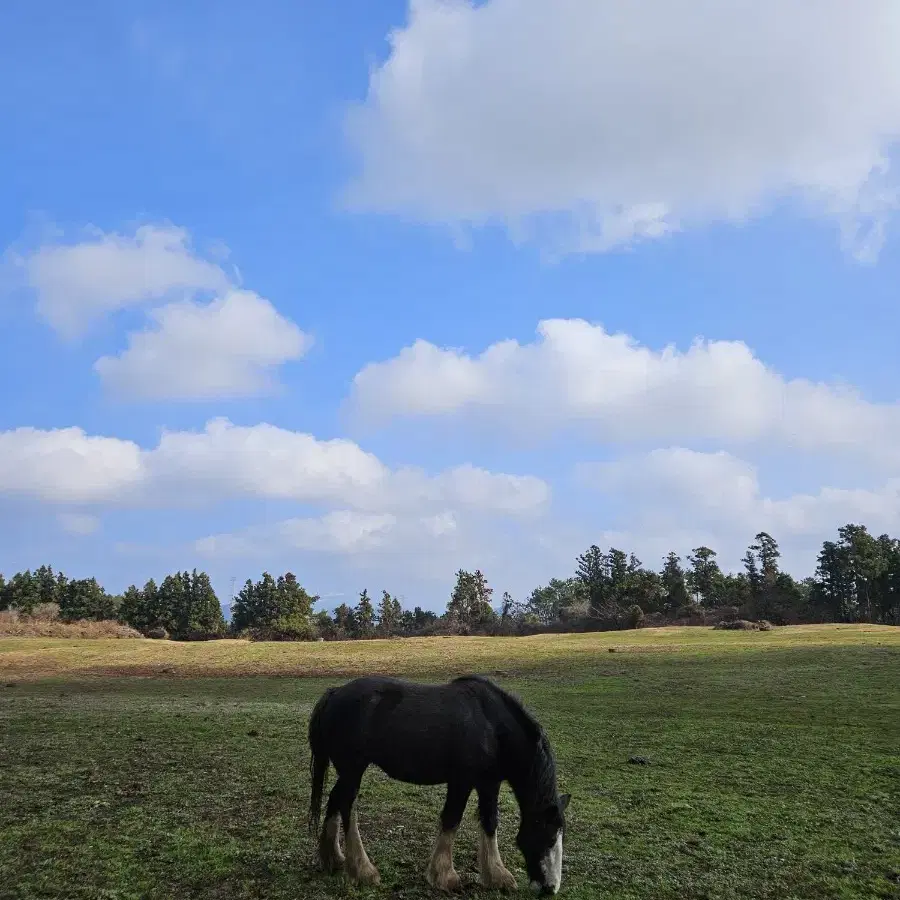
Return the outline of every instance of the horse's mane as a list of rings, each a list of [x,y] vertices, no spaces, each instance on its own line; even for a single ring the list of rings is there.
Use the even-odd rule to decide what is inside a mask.
[[[527,781],[534,793],[535,799],[556,801],[556,769],[554,756],[545,730],[518,697],[504,689],[487,677],[478,675],[470,675],[453,679],[457,683],[466,681],[478,683],[485,686],[500,699],[521,727],[531,745],[533,753],[528,770]]]

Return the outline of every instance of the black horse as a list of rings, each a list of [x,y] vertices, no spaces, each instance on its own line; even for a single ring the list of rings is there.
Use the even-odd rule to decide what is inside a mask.
[[[498,799],[501,782],[508,781],[520,807],[521,818],[516,841],[523,856],[532,888],[543,894],[555,894],[560,888],[565,812],[571,796],[557,794],[555,760],[545,731],[519,701],[483,676],[465,676],[443,685],[416,684],[389,677],[360,677],[338,688],[327,689],[312,711],[308,734],[311,756],[310,831],[317,835],[329,762],[333,764],[339,776],[329,795],[324,822],[318,838],[318,859],[328,873],[343,869],[355,883],[379,883],[379,873],[366,854],[357,826],[356,801],[364,771],[373,763],[392,778],[417,785],[448,784],[446,799],[440,819],[440,830],[425,874],[429,883],[440,890],[455,891],[462,885],[451,860],[453,841],[472,790],[477,791],[480,828],[478,854],[481,882],[487,888],[516,890],[516,879],[502,863],[497,847]],[[339,826],[343,824],[346,858],[339,845]]]

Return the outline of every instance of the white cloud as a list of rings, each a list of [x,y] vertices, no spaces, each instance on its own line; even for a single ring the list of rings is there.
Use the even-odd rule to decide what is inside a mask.
[[[655,450],[643,455],[604,463],[582,464],[576,469],[580,482],[600,490],[619,492],[627,496],[630,503],[638,502],[651,506],[662,496],[672,509],[690,508],[694,513],[702,512],[715,518],[741,516],[756,511],[760,501],[760,489],[756,467],[724,451],[702,452],[677,447]]]
[[[837,528],[851,521],[865,524],[873,534],[900,532],[900,478],[889,478],[876,487],[848,489],[824,486],[815,493],[794,493],[780,498],[765,495],[755,466],[724,452],[706,453],[675,447],[608,462],[583,465],[577,470],[580,482],[622,502],[621,530],[639,545],[653,548],[654,555],[677,547],[682,553],[703,542],[721,551],[731,565],[737,565],[740,555],[757,532],[765,530],[777,537],[790,564],[803,557],[799,570],[810,575],[812,559],[822,540],[836,536]]]
[[[89,238],[75,244],[46,241],[30,252],[7,252],[20,281],[34,296],[38,313],[65,338],[80,338],[98,319],[127,307],[144,307],[148,324],[128,335],[128,346],[117,355],[102,356],[93,367],[112,393],[123,398],[183,401],[246,397],[270,393],[278,386],[273,371],[284,363],[301,358],[311,346],[311,337],[277,311],[267,299],[236,286],[237,269],[230,278],[219,263],[228,253],[221,245],[211,249],[207,260],[192,249],[186,229],[165,225],[143,225],[130,235],[91,230]]]
[[[92,230],[90,238],[79,243],[45,243],[33,252],[15,257],[15,261],[22,271],[26,285],[34,291],[38,311],[47,322],[66,337],[78,337],[98,318],[123,308],[142,305],[179,295],[193,295],[199,292],[217,292],[229,289],[229,279],[219,265],[199,257],[192,249],[186,229],[165,225],[147,225],[136,228],[133,236]]]
[[[324,440],[265,424],[237,426],[224,419],[214,419],[201,431],[164,431],[157,446],[149,450],[118,438],[89,436],[77,428],[44,431],[28,428],[0,433],[0,493],[30,496],[49,503],[144,506],[210,505],[221,499],[240,498],[293,501],[298,503],[341,507],[382,515],[399,513],[440,514],[448,507],[509,515],[540,513],[549,501],[549,487],[537,477],[491,473],[465,464],[433,476],[413,467],[390,468],[350,440]]]
[[[872,259],[883,241],[885,217],[898,205],[897,181],[888,163],[900,129],[900,10],[894,0],[756,1],[689,0],[410,0],[407,25],[390,32],[390,57],[371,72],[367,99],[348,115],[348,137],[360,160],[359,174],[346,190],[350,206],[454,224],[504,222],[514,233],[551,241],[563,250],[602,250],[699,222],[745,219],[785,198],[801,200],[804,209],[833,217],[841,225],[843,245],[862,258]]]
[[[476,356],[419,340],[388,361],[369,364],[355,376],[350,404],[362,421],[379,422],[393,417],[466,415],[477,419],[486,427],[534,435],[574,425],[606,443],[629,442],[688,443],[707,440],[728,444],[769,443],[808,451],[849,450],[880,464],[895,466],[900,460],[900,404],[872,404],[848,388],[796,379],[788,380],[769,368],[741,341],[696,341],[686,352],[670,346],[658,351],[640,345],[627,335],[607,333],[602,326],[579,320],[540,321],[537,340],[524,346],[513,340],[499,341]]]
[[[141,449],[132,442],[115,438],[86,435],[82,429],[75,427],[47,430],[24,427],[0,433],[0,492],[8,495],[31,496],[43,501],[65,504],[96,503],[113,503],[143,480],[145,468]]]
[[[69,512],[61,512],[57,514],[57,520],[61,528],[68,533],[77,536],[87,536],[96,532],[100,526],[100,521],[97,517],[89,515]]]
[[[267,300],[250,291],[231,290],[207,305],[188,300],[174,303],[150,311],[149,316],[156,328],[130,334],[128,348],[116,357],[102,357],[95,362],[95,370],[115,394],[145,399],[197,400],[213,398],[253,396],[269,392],[275,386],[270,370],[286,362],[300,358],[309,348],[312,340],[292,322],[281,316]]]
[[[424,519],[403,520],[390,513],[368,513],[351,510],[336,510],[319,517],[286,519],[271,526],[251,528],[239,533],[215,535],[198,540],[195,545],[197,551],[209,557],[266,555],[274,544],[301,551],[354,556],[373,552],[382,553],[397,541],[398,533],[407,526],[406,537],[415,536],[415,531],[410,535],[408,525],[423,525]]]
[[[395,585],[409,584],[430,585],[426,590],[432,594],[436,584],[447,585],[458,568],[480,568],[499,579],[498,597],[505,587],[525,593],[541,580],[572,565],[574,544],[565,546],[559,554],[559,543],[547,540],[543,527],[557,537],[567,529],[527,520],[490,518],[480,510],[443,510],[425,514],[420,511],[373,513],[340,508],[318,517],[294,518],[245,528],[236,532],[210,535],[194,542],[192,549],[211,561],[294,559],[303,554],[327,568],[339,567],[343,578],[347,571],[365,570],[380,573]]]

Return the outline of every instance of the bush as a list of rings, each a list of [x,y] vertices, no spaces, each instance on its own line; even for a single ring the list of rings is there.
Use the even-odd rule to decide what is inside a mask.
[[[163,627],[160,626],[149,629],[146,633],[146,637],[151,639],[164,640],[169,638],[169,632]]]
[[[301,616],[285,617],[277,620],[270,625],[247,628],[240,632],[238,636],[253,641],[315,641],[319,636],[318,631],[309,620]]]
[[[743,619],[735,619],[733,620],[721,620],[715,624],[714,629],[719,630],[738,630],[749,631],[770,630],[771,627],[762,630],[759,623]]]
[[[7,637],[79,638],[95,639],[100,638],[142,638],[141,634],[128,626],[112,620],[79,620],[67,622],[21,614],[14,610],[0,611],[0,636]]]
[[[628,626],[633,629],[636,629],[640,627],[644,619],[644,613],[642,609],[638,604],[633,604],[628,611],[627,618]]]
[[[60,617],[60,609],[59,604],[52,602],[38,603],[33,609],[29,616],[30,619],[48,622],[58,621]]]

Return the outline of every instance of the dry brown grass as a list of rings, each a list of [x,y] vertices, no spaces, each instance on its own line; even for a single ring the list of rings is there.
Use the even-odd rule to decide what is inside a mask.
[[[371,673],[439,677],[474,671],[518,675],[600,669],[610,665],[609,649],[628,654],[658,654],[701,655],[747,649],[772,650],[800,647],[880,645],[900,647],[900,627],[869,625],[806,625],[781,627],[770,632],[715,631],[712,627],[673,627],[583,634],[541,635],[519,638],[489,637],[420,638],[338,642],[256,642],[229,640],[189,643],[170,641],[65,640],[28,637],[0,638],[0,677],[7,681],[33,680],[45,677],[119,676],[220,677],[255,675],[342,678]]]
[[[126,625],[113,621],[78,621],[69,623],[60,621],[54,616],[37,615],[33,616],[21,615],[14,611],[1,611],[0,616],[0,637],[9,638],[111,639],[128,638],[143,638],[140,633]]]

